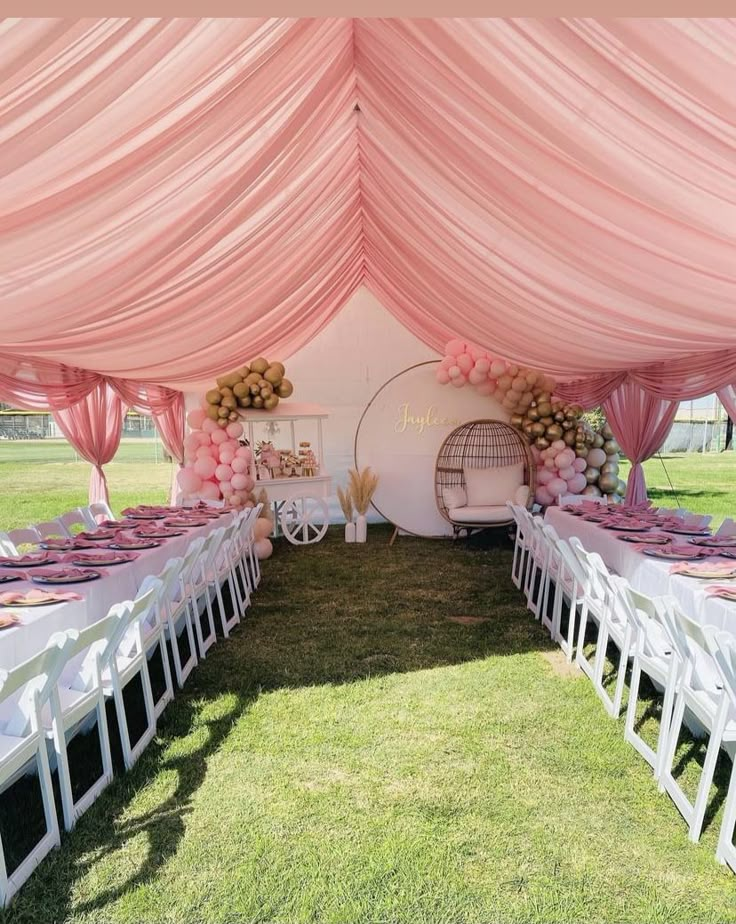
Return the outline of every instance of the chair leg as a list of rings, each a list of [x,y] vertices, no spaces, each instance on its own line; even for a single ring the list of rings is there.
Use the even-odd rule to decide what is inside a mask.
[[[714,727],[711,732],[705,758],[689,828],[689,839],[697,844],[700,837],[709,795],[721,746],[723,731],[725,727],[727,715],[727,709],[725,697],[723,697],[722,704],[718,711]]]
[[[174,697],[174,692],[167,644],[163,625],[162,624],[158,638],[158,643],[164,676],[165,688],[158,701],[154,705],[156,719],[161,715],[168,704]]]
[[[728,793],[724,808],[724,812],[720,830],[716,856],[719,862],[726,863],[736,872],[736,846],[734,846],[734,836],[736,825],[736,761],[734,761],[730,778]]]

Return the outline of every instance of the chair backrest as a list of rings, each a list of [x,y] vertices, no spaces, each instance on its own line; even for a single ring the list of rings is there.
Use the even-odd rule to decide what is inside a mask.
[[[0,532],[0,555],[7,556],[14,556],[18,554],[18,550],[8,534],[4,532]]]
[[[32,527],[8,530],[7,536],[16,548],[17,552],[21,552],[23,547],[28,545],[37,546],[43,539],[36,529]]]
[[[20,691],[21,692],[4,727],[4,733],[13,736],[24,737],[32,730],[36,730],[40,709],[48,699],[66,661],[68,652],[73,641],[67,632],[57,632],[50,637],[45,648],[40,652],[8,671],[0,671],[0,703],[6,701]]]
[[[97,525],[99,519],[115,519],[112,510],[106,502],[96,502],[91,504],[86,508],[89,512],[95,525]]]
[[[43,521],[35,524],[35,528],[41,537],[41,539],[56,537],[69,538],[70,534],[66,528],[59,519],[48,521]]]
[[[106,616],[81,630],[72,629],[67,632],[72,641],[62,674],[66,676],[70,663],[73,669],[66,678],[66,684],[73,690],[87,690],[95,680],[98,666],[101,671],[107,666],[120,645],[130,621],[131,606],[129,602],[113,605]]]
[[[710,689],[711,685],[708,681],[703,669],[706,663],[710,665],[714,663],[709,651],[708,635],[704,627],[687,616],[682,610],[677,599],[669,595],[654,599],[661,620],[666,627],[673,645],[684,665],[683,681],[696,690]]]
[[[120,652],[128,656],[141,656],[145,654],[143,626],[147,624],[151,626],[155,626],[161,623],[160,601],[163,584],[157,577],[149,576],[144,581],[147,585],[145,590],[141,588],[133,601],[125,601],[129,608],[129,617],[126,629],[119,646]]]
[[[717,630],[713,627],[705,627],[705,633],[708,649],[715,663],[721,677],[725,689],[733,707],[736,707],[736,637],[730,633],[722,630]]]
[[[76,532],[85,530],[89,528],[89,522],[83,513],[82,508],[76,508],[60,516],[58,520],[66,530],[71,537]],[[81,529],[77,530],[73,529],[78,525]]]
[[[736,536],[736,522],[731,518],[725,518],[719,527],[716,534],[718,536],[723,536],[727,537]]]
[[[575,506],[580,505],[586,502],[590,502],[602,505],[608,505],[608,499],[607,495],[597,496],[591,496],[579,494],[577,495],[568,494],[566,495],[559,495],[558,500],[559,505]]]
[[[598,554],[585,549],[578,537],[571,537],[568,541],[570,547],[578,559],[589,580],[589,586],[586,591],[601,602],[606,599],[610,591],[610,574],[605,564]]]

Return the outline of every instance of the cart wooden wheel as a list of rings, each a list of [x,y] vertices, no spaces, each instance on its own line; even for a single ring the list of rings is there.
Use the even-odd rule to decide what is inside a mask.
[[[281,510],[280,523],[284,536],[294,545],[318,543],[324,536],[329,525],[329,512],[327,503],[323,499],[310,495],[298,495],[285,502]]]

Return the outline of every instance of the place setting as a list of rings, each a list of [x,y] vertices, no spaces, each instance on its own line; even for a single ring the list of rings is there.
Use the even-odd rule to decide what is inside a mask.
[[[672,537],[661,535],[656,533],[636,532],[624,533],[616,536],[617,539],[624,542],[637,545],[660,546],[667,545],[673,542]]]
[[[10,592],[0,592],[0,607],[37,607],[46,606],[73,601],[78,601],[84,599],[80,594],[73,592],[55,592],[33,589],[28,591]]]
[[[662,560],[687,561],[693,561],[700,560],[703,556],[702,550],[694,549],[690,546],[669,544],[667,545],[646,547],[641,550],[646,557]]]
[[[670,573],[693,578],[702,579],[727,579],[736,578],[736,562],[732,564],[707,560],[699,563],[682,562],[682,563],[671,566]]]
[[[57,557],[49,555],[48,551],[41,551],[21,554],[17,556],[0,556],[0,567],[5,568],[15,568],[19,567],[28,568],[32,568],[46,566],[57,561]]]
[[[138,557],[136,553],[128,551],[122,551],[110,549],[86,552],[82,551],[74,553],[67,558],[70,564],[83,568],[88,567],[104,567],[125,564],[135,561]]]

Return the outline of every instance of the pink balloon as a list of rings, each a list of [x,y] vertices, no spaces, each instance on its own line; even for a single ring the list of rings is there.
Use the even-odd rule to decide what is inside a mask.
[[[547,489],[552,496],[554,498],[561,494],[567,493],[567,484],[560,476],[552,479],[547,485]]]
[[[177,480],[180,487],[184,492],[189,494],[198,492],[201,488],[202,482],[200,477],[193,469],[187,468],[182,468],[177,474]]]
[[[491,375],[495,378],[502,376],[506,373],[506,363],[502,360],[496,359],[491,362],[490,367],[490,371]]]
[[[220,493],[218,485],[210,481],[206,481],[202,486],[198,493],[203,499],[216,500],[220,498]]]
[[[489,396],[494,394],[496,386],[494,382],[488,380],[479,385],[475,387],[478,394],[485,396]]]
[[[464,352],[466,348],[466,344],[462,341],[458,339],[452,339],[446,344],[445,351],[447,355],[454,356],[458,356]]]
[[[248,461],[240,456],[235,456],[230,463],[231,468],[234,473],[243,473],[247,471],[249,466]]]
[[[548,484],[555,477],[553,473],[549,469],[543,468],[537,473],[537,480],[539,484],[543,486]]]
[[[545,460],[544,464],[546,468],[551,470],[556,468],[556,463],[554,457],[548,456]]]
[[[583,458],[578,458],[576,457],[573,463],[573,467],[576,473],[581,473],[585,471],[587,467],[587,459]]]
[[[220,491],[223,497],[227,497],[233,493],[233,489],[230,481],[219,481],[219,487]]]
[[[568,489],[569,493],[577,494],[581,493],[587,485],[587,479],[583,473],[578,472],[573,475],[573,477],[567,481]]]
[[[190,448],[195,449],[200,445],[199,437],[197,433],[190,433],[183,439],[183,447],[186,449]]]
[[[184,449],[184,461],[188,463],[194,462],[197,458],[196,451]]]
[[[241,473],[237,473],[232,475],[231,483],[234,489],[238,491],[247,490],[248,484],[248,476]]]
[[[246,461],[251,461],[253,458],[253,452],[251,447],[239,447],[236,453],[237,456],[246,459]]]
[[[535,495],[535,499],[537,503],[544,507],[549,506],[553,503],[554,498],[548,491],[546,486],[541,486],[536,489]]]
[[[556,458],[557,460],[558,467],[562,468],[566,468],[573,465],[572,464],[576,458],[574,450],[567,448],[558,454]]]
[[[220,448],[219,459],[222,464],[230,465],[235,457],[234,452],[230,449],[224,449]]]
[[[444,385],[448,384],[450,381],[449,371],[445,368],[439,367],[436,373],[436,379],[439,384]]]
[[[194,465],[194,470],[201,478],[206,479],[210,478],[214,475],[217,468],[217,462],[210,456],[197,459]]]
[[[187,422],[192,429],[199,429],[207,417],[206,412],[200,408],[199,409],[195,409],[189,412],[187,416]]]
[[[458,376],[454,377],[451,381],[452,385],[458,388],[462,387],[467,383],[467,379],[462,373]]]
[[[456,364],[449,368],[448,373],[450,379],[454,379],[462,375],[462,371],[459,366]]]
[[[200,446],[211,445],[211,434],[202,430],[196,431],[196,435]]]
[[[273,546],[271,542],[268,538],[262,538],[254,541],[254,548],[256,555],[259,560],[264,560],[269,558],[273,551]]]
[[[221,464],[216,467],[214,474],[215,474],[215,478],[219,481],[230,481],[233,474],[232,470],[230,466],[225,464]]]
[[[256,539],[266,538],[273,532],[273,523],[266,517],[259,517],[254,525],[254,535]]]
[[[203,423],[201,427],[202,431],[206,433],[212,434],[219,429],[217,424],[215,421],[208,417]]]
[[[559,477],[568,482],[574,477],[576,473],[574,467],[570,466],[559,469]]]
[[[551,444],[551,448],[557,452],[565,450],[567,447],[563,440],[556,440]]]
[[[486,375],[475,367],[473,367],[470,371],[468,375],[468,381],[473,385],[479,385],[486,381]]]
[[[195,451],[195,456],[197,459],[206,458],[212,458],[212,446],[201,446]]]
[[[211,439],[214,444],[221,444],[227,441],[227,435],[224,429],[218,429],[212,433]]]
[[[474,361],[469,354],[466,352],[457,356],[457,365],[464,374],[468,374],[474,365]]]
[[[253,490],[255,486],[255,479],[251,475],[247,474],[247,481],[246,490],[249,492]]]
[[[482,357],[477,359],[475,364],[475,368],[479,371],[483,373],[487,376],[490,369],[490,362],[487,357]]]
[[[228,436],[232,439],[236,439],[243,435],[243,427],[241,423],[235,421],[226,426],[226,432]]]

